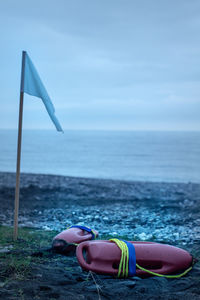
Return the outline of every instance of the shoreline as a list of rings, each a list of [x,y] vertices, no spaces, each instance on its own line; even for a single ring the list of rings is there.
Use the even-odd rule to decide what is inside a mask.
[[[76,176],[62,175],[56,174],[34,173],[26,172],[22,172],[20,175],[20,182],[22,185],[27,184],[32,181],[36,181],[38,184],[37,180],[43,180],[44,182],[48,181],[48,178],[57,180],[55,182],[55,186],[61,184],[65,181],[86,181],[91,182],[93,181],[98,183],[101,182],[114,182],[118,183],[137,184],[167,185],[199,185],[200,187],[200,182],[186,181],[188,182],[170,181],[165,181],[135,180],[121,179],[103,178]],[[9,185],[10,186],[15,186],[15,184],[16,172],[4,171],[0,171],[0,187]],[[5,180],[8,182],[3,182],[3,180]]]
[[[164,241],[174,244],[188,245],[195,244],[200,244],[200,184],[190,183],[165,183],[137,182],[81,178],[38,174],[31,174],[21,173],[20,196],[19,219],[19,225],[33,227],[48,230],[52,229],[60,231],[68,226],[76,224],[89,226],[95,228],[104,235],[110,234],[116,236],[118,232],[130,239],[141,240],[155,240],[160,242]],[[14,196],[15,192],[15,173],[4,173],[0,172],[0,224],[9,226],[13,225]]]

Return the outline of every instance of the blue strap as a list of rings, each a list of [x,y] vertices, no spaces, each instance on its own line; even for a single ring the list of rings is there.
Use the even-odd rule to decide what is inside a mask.
[[[135,248],[133,244],[129,242],[125,241],[124,241],[126,244],[128,248],[129,254],[129,275],[130,277],[135,275],[136,273],[136,259]]]
[[[88,232],[89,234],[90,232],[92,236],[92,240],[96,238],[96,236],[93,231],[93,230],[85,226],[77,225],[72,225],[74,226],[70,226],[70,228],[79,228]]]

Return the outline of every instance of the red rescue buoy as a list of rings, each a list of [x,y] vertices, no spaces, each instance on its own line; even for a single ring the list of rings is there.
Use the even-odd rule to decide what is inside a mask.
[[[55,252],[65,254],[67,255],[72,254],[75,252],[77,244],[81,243],[82,242],[94,239],[98,236],[98,232],[87,227],[78,225],[76,226],[72,226],[69,228],[63,231],[54,237],[52,244],[52,247]]]
[[[191,255],[186,251],[176,247],[164,244],[155,243],[151,242],[133,242],[129,242],[134,245],[135,250],[136,262],[139,266],[155,273],[162,274],[171,274],[178,273],[184,270],[189,268],[192,264],[193,259]],[[82,268],[87,271],[92,271],[99,274],[107,274],[117,276],[121,257],[121,251],[115,243],[108,241],[103,241],[99,240],[97,241],[87,241],[79,244],[76,250],[76,255],[79,263]],[[136,275],[143,277],[150,276],[152,275],[140,269],[136,269]]]

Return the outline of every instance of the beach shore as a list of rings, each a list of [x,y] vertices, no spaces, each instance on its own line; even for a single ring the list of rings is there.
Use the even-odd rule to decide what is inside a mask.
[[[68,226],[78,224],[86,225],[98,230],[101,236],[123,237],[129,240],[147,240],[168,243],[185,249],[194,255],[198,255],[200,243],[200,184],[190,183],[176,183],[134,182],[110,180],[66,177],[62,176],[34,174],[21,174],[20,193],[19,225],[42,230],[59,232]],[[200,299],[200,267],[197,263],[193,270],[185,277],[181,279],[171,280],[160,278],[139,279],[135,278],[124,280],[114,279],[110,277],[99,276],[95,277],[102,289],[100,293],[101,299],[110,299],[114,297],[118,299],[153,299]],[[85,275],[81,270],[75,258],[61,257],[59,262],[52,260],[52,267],[58,264],[60,272],[47,276],[44,285],[50,288],[41,290],[36,299],[98,299],[98,293],[93,280],[85,282]],[[13,226],[14,193],[15,187],[15,173],[0,173],[0,225]],[[35,272],[45,274],[45,265],[38,265]],[[74,269],[72,273],[62,271],[65,263]],[[23,282],[24,292],[30,284],[30,280]],[[31,299],[30,295],[25,293],[25,299]],[[66,286],[58,282],[67,281]],[[6,285],[2,295],[6,296]],[[63,292],[58,291],[64,288],[66,297]],[[14,289],[14,283],[9,289]],[[58,277],[56,282],[54,276]],[[67,288],[69,292],[67,297]],[[55,296],[47,296],[51,294]]]

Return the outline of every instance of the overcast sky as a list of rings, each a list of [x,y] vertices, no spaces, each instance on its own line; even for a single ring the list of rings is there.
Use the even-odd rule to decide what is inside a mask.
[[[1,85],[0,102],[0,128],[17,128],[21,63],[21,50],[26,50],[33,62],[51,98],[56,110],[56,115],[64,129],[149,130],[200,130],[200,0],[194,0],[85,0],[0,0],[0,39],[1,43],[0,58],[0,81]],[[40,99],[25,94],[24,115],[24,128],[36,128],[53,129],[54,127]]]

